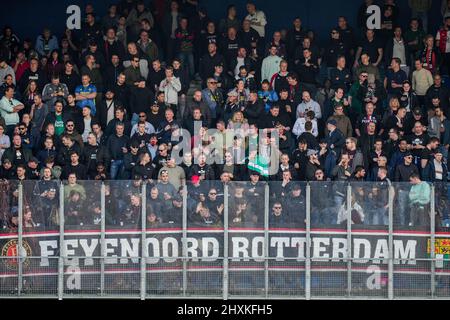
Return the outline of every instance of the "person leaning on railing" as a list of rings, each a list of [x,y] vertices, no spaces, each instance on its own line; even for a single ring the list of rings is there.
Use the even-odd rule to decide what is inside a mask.
[[[413,185],[409,193],[409,198],[411,210],[409,226],[425,226],[430,224],[429,209],[430,199],[431,193],[431,189],[430,185],[426,182],[421,181],[420,176],[415,173],[410,176],[410,181]]]

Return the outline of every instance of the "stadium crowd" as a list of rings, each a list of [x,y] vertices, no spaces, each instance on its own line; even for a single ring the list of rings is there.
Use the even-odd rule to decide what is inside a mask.
[[[148,225],[168,222],[181,223],[183,183],[189,182],[188,210],[191,221],[209,225],[220,223],[223,218],[223,184],[231,185],[230,223],[262,223],[264,181],[271,183],[271,223],[304,222],[305,181],[323,181],[312,185],[313,222],[338,225],[346,221],[345,182],[374,182],[370,189],[359,188],[352,196],[352,223],[387,224],[388,186],[390,182],[406,182],[396,193],[396,223],[413,226],[429,223],[430,182],[441,183],[440,195],[446,198],[447,160],[450,143],[450,92],[448,87],[450,66],[450,1],[443,1],[441,28],[432,34],[427,33],[427,13],[432,1],[410,1],[413,14],[408,25],[399,25],[400,16],[406,14],[391,0],[381,2],[382,20],[381,30],[363,29],[367,17],[366,9],[374,1],[364,0],[358,12],[358,26],[351,27],[344,16],[336,17],[336,27],[331,29],[326,43],[319,43],[313,30],[307,29],[298,16],[284,29],[265,33],[271,18],[249,1],[246,6],[247,15],[239,17],[235,6],[229,5],[221,21],[214,21],[196,0],[172,1],[153,1],[149,6],[141,0],[122,0],[100,15],[92,4],[85,6],[82,30],[67,30],[59,36],[46,28],[35,40],[18,38],[12,26],[5,26],[0,37],[0,176],[3,190],[4,226],[17,226],[17,185],[23,181],[25,198],[24,223],[29,226],[58,224],[59,180],[67,180],[64,190],[66,224],[98,224],[100,218],[99,181],[107,181],[107,210],[106,223],[117,225],[139,223],[141,208],[140,186],[147,181]],[[225,139],[223,163],[208,164],[218,134],[226,137],[232,128],[244,130],[248,136]],[[191,150],[182,154],[183,163],[177,163],[171,155],[182,139],[181,127],[190,133]],[[263,163],[269,149],[280,160],[278,173],[268,175]],[[268,135],[257,154],[249,152],[248,146],[262,128]],[[443,222],[449,218],[444,200],[438,211]],[[275,147],[269,135],[275,131],[279,136],[279,145]],[[218,129],[214,135],[208,137],[207,128]],[[195,122],[200,122],[202,129],[195,133]]]

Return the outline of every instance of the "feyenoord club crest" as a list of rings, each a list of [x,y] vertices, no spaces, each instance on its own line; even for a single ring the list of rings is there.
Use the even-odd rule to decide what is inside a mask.
[[[2,257],[3,263],[8,270],[17,270],[18,266],[18,260],[17,256],[19,255],[18,248],[18,239],[12,239],[5,244],[2,249]],[[27,267],[31,263],[28,257],[32,255],[32,251],[30,245],[26,241],[22,241],[22,255],[24,258],[23,262],[23,266]]]

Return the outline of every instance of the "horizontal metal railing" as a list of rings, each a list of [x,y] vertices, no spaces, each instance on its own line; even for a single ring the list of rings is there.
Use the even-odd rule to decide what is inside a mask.
[[[131,227],[106,224],[110,208],[107,188],[103,182],[97,186],[100,209],[100,225],[77,227],[66,223],[68,203],[64,184],[59,185],[58,219],[60,224],[48,229],[30,228],[23,224],[25,207],[33,207],[28,197],[26,184],[18,184],[18,229],[0,234],[1,251],[0,264],[0,298],[52,298],[59,299],[84,298],[177,299],[181,298],[242,299],[417,299],[450,299],[450,232],[445,228],[436,229],[436,201],[447,201],[447,194],[431,186],[430,202],[423,213],[430,217],[423,226],[398,225],[394,219],[402,190],[408,191],[408,185],[388,185],[385,213],[389,223],[375,226],[353,222],[353,215],[357,209],[356,202],[365,208],[367,219],[379,206],[371,200],[379,195],[375,184],[345,184],[341,206],[336,207],[332,195],[318,195],[330,198],[329,207],[334,207],[333,215],[340,209],[347,218],[343,224],[327,225],[315,222],[317,190],[312,184],[303,184],[304,206],[299,202],[298,213],[304,220],[293,215],[283,224],[276,224],[272,210],[278,201],[277,194],[279,185],[264,184],[256,208],[262,209],[262,219],[237,226],[236,207],[241,202],[238,189],[232,185],[223,185],[223,221],[214,225],[193,223],[190,217],[193,209],[189,187],[185,185],[182,192],[182,214],[180,224],[152,226],[147,205],[154,201],[149,196],[150,188],[144,183],[140,188],[140,222]],[[368,202],[354,199],[362,193]]]

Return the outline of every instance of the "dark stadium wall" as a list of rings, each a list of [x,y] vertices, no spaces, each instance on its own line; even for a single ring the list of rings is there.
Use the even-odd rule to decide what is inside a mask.
[[[336,25],[337,16],[342,15],[347,16],[351,25],[355,27],[357,10],[362,0],[339,1],[330,0],[255,0],[256,5],[268,15],[269,25],[267,32],[269,36],[275,30],[290,26],[292,19],[296,16],[300,16],[305,27],[315,30],[318,38],[322,40],[328,36],[329,29]],[[109,4],[118,1],[68,0],[54,1],[48,0],[20,0],[9,3],[0,13],[0,26],[7,24],[13,26],[14,30],[21,38],[27,36],[35,38],[45,26],[49,27],[59,36],[63,31],[67,17],[66,8],[70,5],[75,4],[80,6],[82,11],[87,3],[93,3],[96,10],[100,16],[104,15]],[[209,14],[213,19],[219,19],[224,16],[228,5],[233,3],[237,6],[240,17],[244,17],[246,0],[217,1],[213,0],[200,0],[202,6],[206,7]],[[433,7],[430,13],[430,18],[431,31],[435,32],[441,23],[440,0],[433,0]],[[410,11],[407,0],[396,0],[401,12],[402,19],[401,24],[406,26]]]

